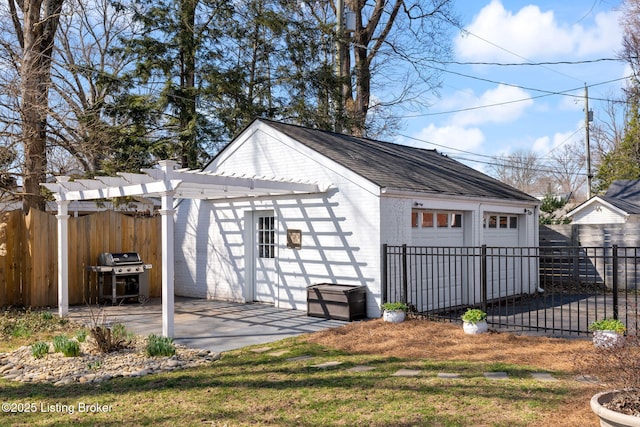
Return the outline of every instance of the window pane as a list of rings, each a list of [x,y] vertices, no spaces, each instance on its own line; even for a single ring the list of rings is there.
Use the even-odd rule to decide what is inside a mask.
[[[437,227],[448,227],[448,214],[446,213],[437,213]]]
[[[411,216],[411,227],[414,228],[418,227],[418,212],[414,211],[412,211]]]
[[[517,227],[517,217],[515,216],[511,217],[510,216],[509,228],[514,229],[518,228]]]
[[[433,219],[433,213],[431,212],[424,212],[422,215],[422,227],[433,227],[434,224]]]
[[[489,228],[497,228],[497,216],[492,215],[492,216],[489,217]]]
[[[462,227],[462,214],[453,213],[452,215],[451,213],[451,227],[455,228],[459,228]]]
[[[507,228],[507,225],[508,217],[504,216],[502,216],[501,215],[499,225],[500,223],[500,228]]]
[[[258,243],[257,241],[258,256],[261,258],[274,258],[275,254],[275,217],[259,217],[257,223],[257,235]]]

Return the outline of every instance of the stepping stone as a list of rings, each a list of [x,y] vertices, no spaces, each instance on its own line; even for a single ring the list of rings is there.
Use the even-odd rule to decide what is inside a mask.
[[[549,373],[540,372],[536,372],[531,374],[534,380],[535,379],[541,381],[559,381]]]
[[[395,373],[391,376],[403,376],[407,377],[416,376],[420,375],[421,371],[419,370],[404,369],[400,369]]]
[[[508,379],[508,376],[506,372],[488,372],[484,373],[485,378],[492,380],[503,380]]]
[[[459,379],[459,374],[453,373],[438,373],[437,376],[438,378],[447,379]]]
[[[303,356],[299,356],[286,359],[286,361],[291,362],[305,360],[311,359],[314,357],[310,355],[301,355]]]
[[[370,371],[375,369],[375,367],[362,365],[357,365],[347,370],[347,371],[352,372],[365,372]]]
[[[289,350],[279,350],[281,351],[277,351],[269,353],[268,354],[268,355],[273,356],[281,356],[287,353],[289,353]]]
[[[325,362],[320,364],[312,365],[311,366],[311,367],[318,368],[324,368],[336,366],[340,365],[344,362],[332,361],[328,361],[330,362]]]
[[[252,352],[257,353],[263,353],[272,349],[271,347],[258,347],[260,348],[255,348],[251,350]]]

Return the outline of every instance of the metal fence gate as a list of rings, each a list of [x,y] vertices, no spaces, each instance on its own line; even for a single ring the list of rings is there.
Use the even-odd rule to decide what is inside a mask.
[[[556,336],[588,334],[588,325],[595,320],[605,318],[618,318],[626,324],[629,333],[638,334],[638,290],[640,286],[640,247],[583,247],[557,246],[535,247],[428,247],[383,245],[384,263],[382,301],[401,301],[407,303],[414,314],[431,318],[458,321],[462,313],[469,307],[479,307],[487,312],[489,324],[498,329],[532,331],[547,335]]]

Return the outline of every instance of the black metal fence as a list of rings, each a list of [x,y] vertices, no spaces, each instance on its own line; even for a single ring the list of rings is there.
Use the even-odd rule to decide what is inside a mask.
[[[617,318],[624,322],[630,333],[636,334],[638,329],[640,270],[637,266],[640,259],[640,247],[577,247],[559,246],[537,247],[427,247],[383,245],[384,263],[382,301],[401,301],[407,303],[415,315],[456,321],[468,307],[479,307],[487,312],[489,325],[499,329],[531,331],[554,336],[587,334],[589,324],[596,319]]]

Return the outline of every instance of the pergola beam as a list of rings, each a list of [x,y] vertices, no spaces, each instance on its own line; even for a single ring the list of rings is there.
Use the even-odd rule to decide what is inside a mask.
[[[59,314],[62,318],[67,315],[68,309],[68,207],[69,201],[95,200],[129,196],[156,196],[161,198],[162,260],[162,314],[163,336],[174,337],[174,199],[179,198],[221,200],[293,194],[308,194],[328,191],[329,186],[320,187],[317,183],[230,175],[175,168],[176,161],[167,160],[159,162],[159,168],[141,170],[144,174],[118,173],[116,177],[98,177],[93,180],[81,180],[71,181],[69,177],[57,177],[55,183],[46,183],[40,184],[53,192],[58,206],[58,292]]]

